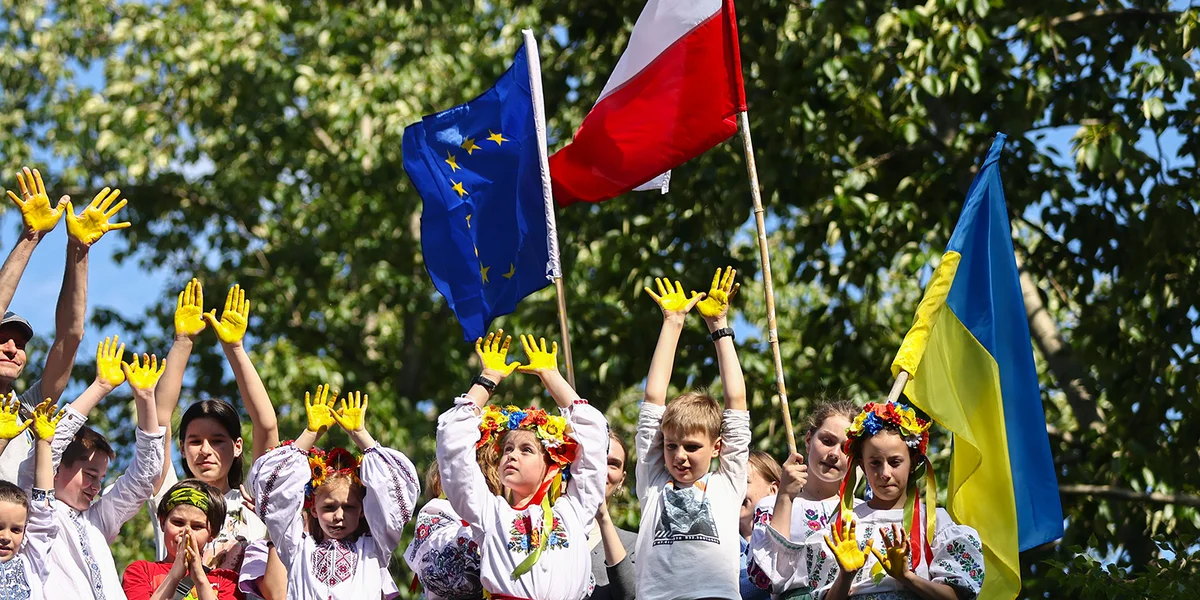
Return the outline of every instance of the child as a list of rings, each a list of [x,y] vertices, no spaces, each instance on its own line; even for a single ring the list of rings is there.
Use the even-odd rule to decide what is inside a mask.
[[[364,427],[368,398],[356,392],[343,400],[340,409],[335,412],[336,392],[330,398],[328,386],[318,386],[315,401],[306,393],[307,429],[293,442],[270,451],[253,464],[249,479],[259,512],[288,574],[287,587],[289,599],[380,599],[384,585],[382,568],[386,567],[412,514],[412,507],[420,492],[416,472],[408,458],[400,452],[379,445]],[[344,449],[336,448],[327,454],[312,448],[321,435],[336,422],[363,453],[361,463]]]
[[[493,600],[583,600],[593,589],[587,533],[604,498],[607,446],[607,423],[602,414],[580,398],[556,369],[557,344],[547,353],[544,339],[539,350],[530,336],[522,340],[530,364],[505,363],[511,337],[503,337],[502,330],[475,344],[484,367],[466,395],[457,398],[455,406],[440,416],[437,433],[437,456],[443,487],[453,509],[467,523],[481,546],[481,583]],[[517,369],[538,375],[563,415],[551,416],[539,409],[500,408],[486,405],[497,384]],[[507,497],[491,493],[476,460],[476,449],[492,444],[499,448],[500,481]],[[570,464],[570,480],[564,483],[563,472]]]
[[[746,494],[750,430],[744,381],[727,319],[730,298],[736,293],[735,271],[728,267],[722,277],[719,268],[707,296],[695,293],[688,299],[677,281],[674,289],[664,289],[663,280],[657,280],[659,295],[647,290],[663,310],[664,322],[650,367],[636,435],[636,486],[642,509],[637,555],[637,597],[658,599],[739,598],[739,508]],[[726,404],[723,414],[718,401],[702,391],[683,393],[664,408],[677,343],[688,312],[697,304],[714,341]],[[717,472],[709,473],[711,460],[720,457]]]
[[[422,507],[417,515],[413,538],[404,554],[404,558],[415,575],[414,583],[419,583],[423,589],[427,600],[466,600],[483,598],[483,589],[480,580],[480,550],[471,528],[455,513],[452,505],[444,496],[436,458],[426,474],[426,492],[431,499]],[[496,463],[494,445],[477,450],[477,460],[485,477],[490,495],[502,494]]]
[[[779,490],[782,474],[780,465],[768,452],[754,450],[749,453],[746,495],[741,506],[739,529],[741,545],[739,584],[741,600],[770,600],[769,581],[762,573],[751,566],[751,548],[750,543],[755,525],[760,522],[768,522],[769,512],[762,509],[759,504],[774,500]]]
[[[898,598],[947,599],[972,599],[978,596],[984,577],[984,556],[978,533],[971,527],[955,524],[945,510],[933,506],[932,468],[926,455],[930,422],[917,416],[912,407],[890,403],[868,403],[853,421],[847,433],[846,451],[853,465],[862,466],[873,494],[871,499],[850,511],[850,498],[856,485],[854,468],[848,470],[842,489],[842,508],[821,546],[819,536],[810,536],[805,545],[815,549],[806,553],[807,569],[819,599],[844,600],[849,597],[873,598],[877,595],[893,595]],[[919,499],[916,481],[927,476],[926,502]]]
[[[203,564],[201,548],[224,526],[226,511],[225,498],[217,488],[195,479],[186,479],[175,484],[164,494],[158,506],[157,515],[161,530],[169,541],[167,559],[157,562],[138,560],[129,565],[124,574],[123,589],[130,600],[170,600],[180,595],[197,600],[241,600],[245,597],[237,588],[237,572],[225,569],[207,570]]]
[[[7,447],[8,441],[21,434],[28,428],[36,440],[34,450],[36,469],[34,484],[29,496],[19,487],[8,481],[0,481],[0,598],[16,600],[40,600],[45,597],[46,580],[50,574],[47,559],[51,544],[59,532],[53,517],[53,474],[51,444],[58,422],[62,419],[64,411],[54,415],[54,402],[49,398],[34,409],[32,418],[21,424],[16,423],[20,402],[11,392],[0,404],[0,443]]]
[[[134,357],[133,363],[122,363],[123,345],[118,350],[114,339],[101,344],[97,379],[66,411],[65,430],[57,430],[52,448],[57,462],[60,440],[70,440],[61,454],[61,461],[54,476],[55,496],[55,518],[61,533],[54,541],[50,555],[50,571],[55,574],[56,597],[81,599],[90,598],[117,599],[124,595],[109,546],[127,521],[133,518],[152,493],[154,481],[161,470],[163,434],[159,428],[155,406],[154,387],[162,373],[155,356]],[[102,398],[127,379],[132,387],[137,416],[136,445],[130,466],[102,496],[96,497],[115,453],[102,435],[82,425],[87,413]]]
[[[750,541],[751,561],[748,570],[759,583],[765,583],[774,594],[790,598],[801,598],[811,594],[802,543],[812,534],[826,529],[838,512],[840,486],[851,466],[843,448],[847,430],[859,410],[851,402],[841,400],[824,402],[810,414],[804,441],[808,460],[797,453],[788,458],[783,468],[782,487],[776,496],[764,498],[756,507],[754,530]]]

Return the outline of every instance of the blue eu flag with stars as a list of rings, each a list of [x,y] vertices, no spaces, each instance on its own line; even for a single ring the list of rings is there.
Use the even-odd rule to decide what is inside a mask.
[[[484,335],[495,317],[513,312],[518,301],[549,284],[548,226],[539,165],[538,144],[526,51],[522,45],[511,66],[488,91],[469,102],[426,117],[405,129],[402,145],[404,167],[423,200],[422,249],[425,264],[437,290],[443,295],[462,326],[465,340],[472,341]]]

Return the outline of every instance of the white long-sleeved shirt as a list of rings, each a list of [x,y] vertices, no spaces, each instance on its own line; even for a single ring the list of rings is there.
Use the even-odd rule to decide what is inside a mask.
[[[413,538],[404,554],[405,561],[417,577],[427,600],[472,600],[483,597],[483,589],[480,580],[480,568],[481,558],[479,545],[470,526],[459,517],[448,500],[437,497],[424,505],[418,513]]]
[[[58,531],[51,507],[52,493],[46,490],[35,490],[34,496],[40,496],[40,500],[31,500],[24,535],[24,540],[17,554],[8,561],[0,566],[0,597],[16,597],[25,590],[29,590],[29,600],[42,600],[45,596],[46,581],[50,574],[47,557]]]
[[[533,551],[532,537],[541,531],[543,519],[540,504],[517,510],[503,497],[492,494],[476,461],[476,444],[480,438],[481,412],[470,399],[464,396],[456,400],[456,406],[440,416],[437,433],[437,458],[444,491],[454,511],[468,523],[481,548],[480,578],[484,588],[491,593],[538,600],[581,600],[589,595],[594,587],[589,546],[587,540],[597,510],[603,500],[607,470],[607,421],[599,411],[584,402],[560,410],[570,424],[572,436],[579,448],[563,493],[552,505],[554,523],[538,562],[526,573],[514,581],[511,576],[516,567]]]
[[[749,411],[726,409],[723,414],[722,447],[717,470],[690,487],[676,489],[664,462],[661,422],[666,407],[644,402],[641,407],[635,441],[637,459],[635,488],[642,508],[636,562],[638,598],[686,600],[703,598],[740,599],[739,576],[741,541],[739,530],[740,507],[745,497],[750,438]]]
[[[809,587],[809,580],[805,561],[802,555],[802,543],[810,536],[827,530],[838,514],[840,502],[837,496],[821,501],[815,501],[798,498],[793,499],[789,537],[785,538],[771,526],[776,497],[772,495],[763,498],[755,508],[753,532],[749,543],[751,556],[748,571],[753,579],[769,583],[771,593],[776,595]],[[860,504],[862,500],[855,498],[855,505]]]
[[[405,454],[378,445],[364,452],[360,468],[360,478],[366,490],[361,518],[367,519],[369,533],[349,542],[327,539],[319,543],[304,530],[304,489],[311,479],[307,454],[292,445],[285,445],[266,453],[253,464],[249,479],[259,514],[265,523],[281,560],[288,571],[288,600],[314,600],[380,598],[386,588],[383,575],[407,523],[411,519],[414,500],[421,495],[416,470]]]

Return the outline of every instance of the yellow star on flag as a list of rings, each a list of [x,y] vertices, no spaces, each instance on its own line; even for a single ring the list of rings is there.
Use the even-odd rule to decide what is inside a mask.
[[[470,228],[472,215],[468,214],[466,217],[466,221],[468,228]]]
[[[474,149],[481,149],[481,147],[475,144],[474,138],[466,138],[462,144],[460,144],[460,147],[467,151],[469,155],[472,155]]]
[[[483,283],[489,283],[488,275],[488,271],[490,270],[490,267],[486,267],[481,264],[480,267],[481,278]]]
[[[502,275],[507,279],[511,279],[515,273],[515,265],[511,263],[510,264],[510,271]]]
[[[451,180],[453,190],[458,193],[459,197],[461,198],[468,194],[463,186],[462,182],[455,182]]]
[[[501,133],[494,133],[489,128],[489,133],[488,140],[496,142],[498,146],[502,145],[502,142],[511,141],[508,139],[503,137]]]
[[[457,165],[455,157],[451,153],[447,152],[448,158],[444,161],[449,165],[452,170],[452,173],[462,168]]]

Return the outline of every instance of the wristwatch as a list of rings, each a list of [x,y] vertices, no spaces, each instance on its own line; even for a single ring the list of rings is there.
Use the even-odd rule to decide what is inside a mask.
[[[472,385],[478,385],[482,387],[491,395],[497,387],[497,382],[491,380],[481,375],[476,375],[471,381]]]
[[[724,328],[718,329],[712,332],[710,336],[711,341],[715,342],[724,337],[734,337],[734,330],[728,326]]]

